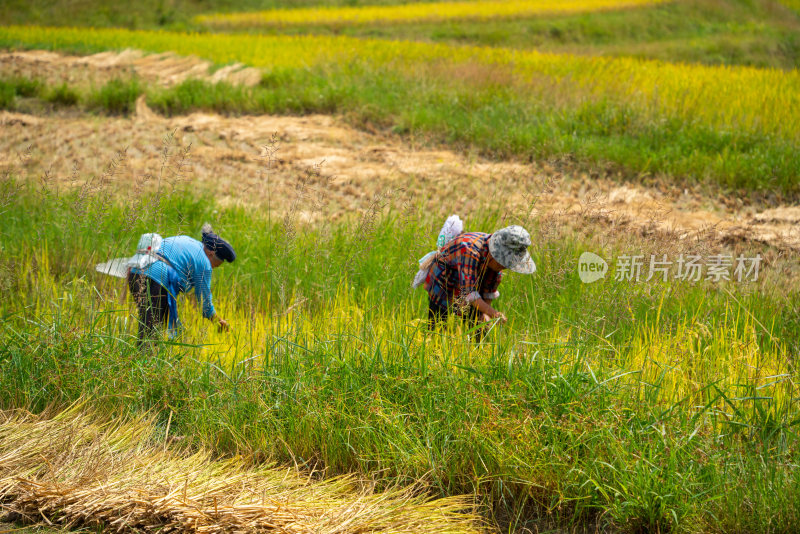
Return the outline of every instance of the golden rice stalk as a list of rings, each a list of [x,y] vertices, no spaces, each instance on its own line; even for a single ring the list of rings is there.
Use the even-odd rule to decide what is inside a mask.
[[[290,469],[249,466],[244,458],[213,459],[208,450],[188,451],[159,439],[150,418],[124,421],[101,417],[81,403],[55,416],[36,416],[23,411],[0,412],[0,519],[19,517],[32,521],[46,521],[72,527],[78,525],[102,525],[105,529],[119,532],[142,531],[217,533],[227,532],[338,533],[381,531],[403,533],[469,533],[482,531],[480,523],[468,498],[459,497],[430,500],[411,488],[375,492],[352,477],[341,477],[317,482]]]
[[[490,1],[452,1],[409,3],[391,6],[377,5],[333,7],[324,6],[239,13],[221,13],[196,16],[194,21],[214,28],[235,29],[261,27],[283,27],[297,25],[330,25],[337,26],[379,24],[398,24],[416,22],[505,19],[515,17],[531,17],[546,14],[560,14],[630,8],[662,3],[666,0],[494,0]]]

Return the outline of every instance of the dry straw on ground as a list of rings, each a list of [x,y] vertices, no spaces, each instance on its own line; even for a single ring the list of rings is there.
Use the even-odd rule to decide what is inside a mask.
[[[0,520],[21,518],[36,522],[43,521],[68,525],[100,525],[109,531],[216,532],[349,533],[364,532],[463,533],[480,532],[479,524],[467,498],[430,499],[406,488],[377,493],[350,477],[317,482],[290,469],[252,467],[243,458],[213,459],[207,450],[189,451],[163,443],[163,428],[156,433],[153,421],[145,418],[129,421],[102,420],[84,406],[78,405],[55,416],[35,416],[23,411],[0,412]]]

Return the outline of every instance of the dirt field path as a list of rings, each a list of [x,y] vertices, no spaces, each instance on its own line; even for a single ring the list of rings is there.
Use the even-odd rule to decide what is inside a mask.
[[[696,192],[659,189],[567,172],[559,165],[495,162],[442,150],[420,149],[398,138],[364,133],[327,116],[282,117],[266,116],[226,117],[204,114],[167,118],[154,114],[140,98],[134,118],[32,116],[0,111],[0,166],[63,187],[85,187],[86,182],[98,180],[119,151],[124,151],[124,161],[106,181],[120,194],[134,194],[142,188],[164,186],[211,191],[224,203],[243,203],[285,210],[293,206],[300,221],[334,219],[386,201],[422,207],[426,212],[445,216],[450,213],[469,214],[492,208],[574,226],[579,229],[642,236],[660,235],[663,243],[765,244],[779,252],[800,252],[800,206],[777,206],[759,211],[726,199],[710,198]],[[145,56],[135,50],[75,57],[39,51],[0,54],[0,71],[26,76],[99,78],[129,71],[166,85],[194,75],[251,84],[259,72],[236,65],[208,74],[209,64],[196,58],[182,58],[166,54]],[[166,147],[172,165],[165,172],[161,166]]]

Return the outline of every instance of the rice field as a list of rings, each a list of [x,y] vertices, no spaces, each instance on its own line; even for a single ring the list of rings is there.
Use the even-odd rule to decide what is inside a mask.
[[[399,24],[413,22],[444,22],[456,20],[486,20],[581,12],[582,13],[612,9],[620,9],[658,4],[666,0],[571,0],[556,2],[549,0],[506,0],[502,1],[480,1],[408,3],[396,6],[321,7],[290,9],[281,9],[251,13],[224,13],[196,16],[194,21],[209,28],[227,30],[255,29],[266,27],[281,27],[297,25],[310,26],[320,25],[331,26],[378,24]]]
[[[80,52],[130,49],[199,57],[203,77],[160,86],[130,74],[102,81],[0,75],[0,119],[21,138],[39,131],[31,121],[81,116],[96,121],[52,152],[77,159],[53,162],[39,141],[0,156],[0,481],[1,520],[132,531],[457,532],[792,533],[800,521],[800,388],[796,357],[800,349],[796,250],[773,241],[664,231],[653,211],[650,225],[626,226],[582,197],[583,209],[559,215],[538,210],[537,197],[551,187],[581,187],[569,173],[643,182],[682,197],[695,185],[715,207],[739,201],[741,217],[800,196],[800,77],[797,70],[725,66],[335,35],[271,35],[0,25],[0,46]],[[471,167],[480,155],[549,172],[547,184],[506,173],[475,175],[475,189],[454,192],[445,209],[432,207],[428,196],[449,184],[414,171],[385,178],[391,189],[358,190],[358,181],[334,184],[353,209],[332,215],[324,191],[335,182],[307,169],[292,187],[276,187],[272,164],[286,174],[320,154],[283,156],[279,146],[292,136],[266,138],[259,154],[232,128],[207,128],[222,156],[212,158],[222,202],[194,174],[190,151],[174,134],[194,132],[206,114],[172,126],[149,146],[111,147],[110,117],[124,128],[155,114],[176,115],[195,112],[254,115],[328,113],[374,134],[352,142],[356,153],[379,152],[387,169],[399,151],[456,149]],[[496,305],[509,321],[490,321],[480,342],[472,328],[452,318],[433,330],[427,323],[427,294],[409,288],[419,258],[434,247],[443,211],[461,202],[467,230],[490,231],[516,222],[530,230],[537,272],[530,276],[506,273]],[[182,330],[137,347],[137,318],[125,281],[96,273],[95,264],[131,253],[140,233],[196,236],[207,221],[234,244],[239,258],[213,272],[214,307],[232,326],[224,333],[202,318],[191,296],[178,299]],[[548,2],[533,0],[302,8],[202,15],[193,22],[225,30],[437,24],[511,19],[668,5],[658,1]],[[618,272],[620,258],[669,254],[764,256],[763,270],[757,279],[633,280]],[[260,68],[260,82],[248,85],[212,81],[208,65]],[[580,280],[578,258],[587,251],[610,259],[611,275],[588,285]],[[255,182],[236,188],[239,170],[254,159],[264,164]],[[403,148],[374,147],[382,135],[399,138]],[[83,167],[106,153],[107,167]],[[507,198],[514,182],[520,198]]]
[[[398,216],[389,205],[369,219],[349,219],[325,228],[299,224],[291,211],[273,216],[258,209],[215,205],[212,199],[184,195],[142,198],[142,203],[159,208],[131,221],[125,200],[111,201],[103,190],[53,192],[23,184],[11,201],[4,230],[3,285],[12,297],[0,303],[3,322],[0,347],[0,405],[39,411],[90,399],[97,411],[153,416],[156,433],[221,454],[324,470],[326,477],[352,473],[375,480],[377,490],[413,484],[432,498],[458,496],[474,500],[489,529],[554,528],[572,523],[600,523],[619,530],[758,531],[767,520],[778,531],[789,532],[798,516],[795,423],[797,417],[796,322],[791,313],[791,292],[766,275],[759,284],[696,285],[674,282],[639,285],[611,278],[590,287],[575,279],[575,259],[590,243],[550,232],[531,221],[538,275],[504,280],[501,306],[509,318],[478,344],[457,321],[437,332],[427,331],[424,296],[407,288],[416,258],[432,246],[434,219]],[[140,231],[156,227],[166,235],[189,233],[208,217],[224,222],[221,230],[235,240],[240,259],[215,272],[213,286],[217,310],[233,325],[230,333],[218,333],[184,298],[179,301],[184,334],[142,353],[134,345],[136,326],[124,281],[92,272],[93,263],[125,254]],[[470,228],[495,228],[501,214],[468,219]],[[74,224],[77,211],[88,214],[93,223]],[[76,493],[71,510],[82,513],[81,494]],[[751,505],[763,512],[744,516],[738,510]]]

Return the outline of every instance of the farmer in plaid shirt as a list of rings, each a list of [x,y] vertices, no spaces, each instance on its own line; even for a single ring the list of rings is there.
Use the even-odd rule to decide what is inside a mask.
[[[527,248],[531,243],[529,233],[519,226],[509,226],[491,234],[479,232],[463,233],[451,240],[439,250],[429,268],[425,283],[425,287],[429,294],[429,320],[432,328],[452,312],[472,322],[485,322],[496,318],[505,323],[506,317],[491,306],[491,302],[499,296],[498,287],[502,278],[502,270],[507,269],[528,275],[536,270]]]

